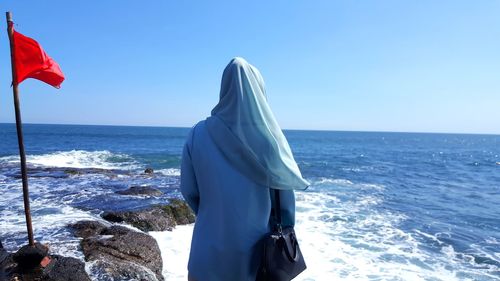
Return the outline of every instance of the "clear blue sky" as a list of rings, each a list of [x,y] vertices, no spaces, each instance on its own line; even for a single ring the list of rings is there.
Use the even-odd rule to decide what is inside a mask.
[[[296,129],[492,133],[500,134],[500,1],[491,0],[477,1],[399,1],[196,1],[33,1],[3,0],[0,4],[2,12],[11,10],[18,31],[37,40],[51,57],[58,61],[67,78],[59,91],[32,78],[20,85],[23,122],[30,123],[98,124],[129,125],[189,126],[206,117],[217,102],[222,71],[232,57],[241,56],[260,69],[264,77],[271,106],[282,128]],[[4,18],[1,22],[0,59],[0,122],[14,122],[8,40]]]

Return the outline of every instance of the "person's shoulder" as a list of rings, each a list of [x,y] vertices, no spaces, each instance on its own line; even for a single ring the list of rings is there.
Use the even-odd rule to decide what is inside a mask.
[[[192,137],[201,131],[205,130],[205,121],[207,120],[201,120],[193,126],[191,127],[189,135]]]
[[[205,128],[205,124],[206,120],[201,120],[192,127],[192,130],[198,130],[203,129]]]
[[[201,120],[190,128],[187,138],[187,141],[185,142],[192,144],[197,135],[198,135],[204,131],[205,129],[205,120]]]

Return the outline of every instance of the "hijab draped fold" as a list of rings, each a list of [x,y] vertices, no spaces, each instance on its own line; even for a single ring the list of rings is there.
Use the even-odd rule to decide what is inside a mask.
[[[238,57],[232,59],[225,69],[222,78],[219,102],[212,110],[211,116],[207,118],[206,123],[210,136],[227,159],[238,171],[260,184],[270,188],[286,190],[304,190],[310,185],[303,177],[293,157],[290,147],[267,102],[263,79],[259,71],[243,59]]]

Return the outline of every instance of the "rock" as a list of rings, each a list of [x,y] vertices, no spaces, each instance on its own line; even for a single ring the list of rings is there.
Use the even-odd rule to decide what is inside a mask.
[[[145,169],[144,173],[147,174],[153,174],[154,172],[155,171],[151,168],[149,167]]]
[[[80,222],[71,226],[76,230],[74,234],[85,235],[81,243],[82,250],[86,259],[90,264],[91,272],[102,279],[121,280],[137,279],[140,280],[164,280],[161,274],[162,268],[162,260],[160,250],[156,241],[153,237],[144,233],[135,231],[127,227],[115,225],[115,226],[100,228],[99,223]],[[90,229],[84,230],[85,225]],[[77,228],[73,227],[76,224]]]
[[[75,258],[69,257],[65,257],[58,255],[51,256],[51,261],[43,271],[42,280],[47,281],[91,281],[85,270],[85,264],[81,261]]]
[[[167,205],[156,205],[158,206],[169,212],[173,214],[177,225],[181,225],[193,223],[195,222],[195,216],[191,209],[185,201],[183,200],[173,198],[169,200],[169,204]]]
[[[48,247],[44,245],[36,242],[34,246],[26,245],[22,246],[13,256],[13,260],[18,264],[18,267],[25,271],[31,270],[40,265],[41,260],[48,255]]]
[[[127,172],[125,171],[108,169],[98,168],[63,168],[53,167],[49,167],[47,168],[43,168],[44,170],[52,173],[57,171],[61,171],[70,176],[80,175],[91,174],[101,174],[111,176],[113,176],[117,174],[126,174]]]
[[[133,186],[128,189],[115,192],[122,195],[140,195],[155,196],[159,196],[163,194],[161,191],[155,188],[148,186]]]
[[[69,175],[80,175],[81,173],[76,169],[65,169],[64,172],[65,173]]]
[[[3,248],[3,246],[1,242],[0,240],[0,265],[4,263],[3,262],[11,255]]]
[[[91,281],[85,270],[85,266],[83,262],[75,258],[59,256],[60,255],[50,255],[50,261],[46,267],[44,268],[38,265],[28,269],[20,267],[18,263],[14,259],[15,255],[17,260],[21,256],[26,257],[26,253],[30,253],[36,250],[36,254],[44,253],[48,248],[38,243],[35,243],[35,248],[28,246],[24,246],[14,254],[8,254],[7,258],[0,262],[0,280],[24,280],[29,281],[33,280],[46,281]],[[32,249],[22,249],[25,247],[29,247]]]
[[[129,224],[145,232],[150,231],[160,231],[171,230],[176,226],[175,218],[172,213],[170,213],[161,208],[155,207],[150,207],[141,210],[127,211],[112,211],[103,213],[102,216],[105,220],[112,222],[124,222]]]
[[[159,276],[146,267],[129,262],[123,262],[117,263],[112,261],[102,260],[96,260],[98,261],[91,262],[89,266],[89,270],[93,276],[95,276],[97,280],[132,280],[151,281],[164,280],[162,276]]]
[[[12,256],[13,255],[8,252],[2,247],[0,247],[0,280],[8,280],[10,274],[9,274],[16,265],[14,261],[13,260]]]
[[[82,221],[78,221],[77,223],[71,224],[68,226],[74,231],[74,235],[78,237],[86,238],[90,236],[92,236],[100,234],[107,226],[100,222],[96,221],[93,221],[86,220]]]
[[[144,209],[127,211],[111,211],[103,213],[102,216],[105,220],[112,222],[125,222],[143,231],[159,231],[172,230],[177,225],[193,223],[195,219],[195,216],[185,201],[177,199],[171,199],[169,204],[163,205],[154,205]]]
[[[9,280],[9,278],[10,278],[8,273],[6,272],[5,272],[4,268],[0,267],[0,280]]]

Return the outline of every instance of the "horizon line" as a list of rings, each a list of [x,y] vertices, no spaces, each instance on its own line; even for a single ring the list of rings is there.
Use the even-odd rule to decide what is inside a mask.
[[[390,133],[413,134],[439,134],[462,135],[481,135],[496,136],[500,136],[500,133],[480,133],[458,132],[433,132],[411,131],[399,131],[377,130],[353,130],[319,129],[296,129],[284,128],[283,131],[301,131],[324,132],[340,132],[363,133]],[[23,125],[50,125],[73,126],[97,126],[120,127],[140,127],[163,128],[173,128],[188,129],[192,127],[177,126],[157,125],[130,125],[96,124],[86,124],[52,123],[23,123]],[[11,124],[15,125],[15,122],[0,122],[0,124]]]

